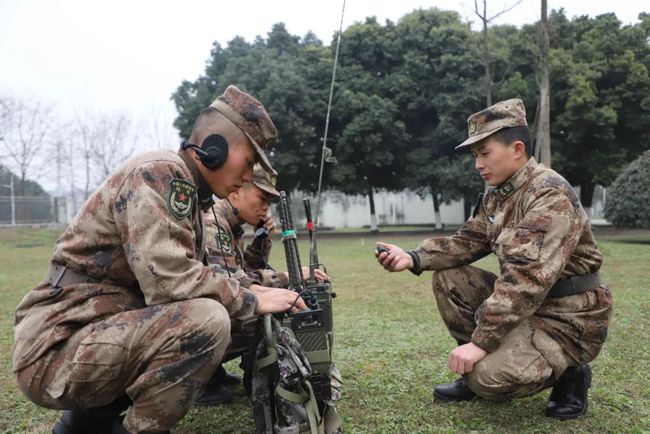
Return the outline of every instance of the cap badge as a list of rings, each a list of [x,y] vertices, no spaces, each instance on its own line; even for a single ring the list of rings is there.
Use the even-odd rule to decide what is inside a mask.
[[[471,135],[475,133],[477,129],[477,125],[475,121],[473,119],[468,121],[468,129],[469,135]]]

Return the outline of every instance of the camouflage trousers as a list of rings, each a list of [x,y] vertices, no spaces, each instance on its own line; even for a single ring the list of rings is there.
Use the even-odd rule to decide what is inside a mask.
[[[213,300],[201,298],[154,306],[120,313],[103,320],[86,325],[68,339],[47,352],[41,359],[16,373],[19,386],[30,400],[45,407],[59,409],[89,408],[105,405],[127,394],[132,403],[123,422],[124,427],[130,432],[170,430],[187,413],[204,382],[208,380],[218,366],[230,341],[230,319],[225,307]]]
[[[494,401],[503,401],[533,395],[552,385],[559,376],[570,364],[574,364],[558,344],[546,332],[534,326],[534,318],[522,322],[505,336],[497,350],[489,354],[477,363],[471,372],[464,375],[469,387],[482,398]],[[464,266],[435,272],[433,276],[433,290],[441,316],[451,335],[460,343],[469,343],[476,324],[474,315],[479,306],[492,294],[497,275],[472,266]]]

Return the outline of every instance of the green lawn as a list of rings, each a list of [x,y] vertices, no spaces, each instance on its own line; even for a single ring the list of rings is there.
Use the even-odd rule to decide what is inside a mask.
[[[650,287],[650,233],[636,234],[632,237],[617,237],[608,233],[608,237],[599,240],[605,259],[603,274],[615,296],[615,312],[608,340],[601,354],[593,364],[594,378],[588,414],[578,420],[559,422],[542,416],[549,391],[533,397],[504,404],[497,404],[481,401],[457,404],[441,404],[432,399],[431,391],[434,385],[454,379],[455,375],[446,368],[447,355],[455,347],[438,315],[430,287],[430,272],[417,278],[409,273],[388,274],[377,265],[372,255],[375,238],[319,239],[320,259],[327,264],[338,296],[335,300],[335,359],[344,379],[344,394],[339,406],[347,433],[518,432],[650,432]],[[0,433],[48,433],[59,412],[42,409],[30,403],[18,392],[10,371],[13,311],[20,299],[43,275],[57,232],[23,228],[19,231],[0,230],[0,387]],[[235,403],[227,407],[192,409],[174,433],[246,433],[254,430],[246,400],[241,389]],[[422,237],[405,235],[384,240],[408,247],[414,247]],[[495,272],[497,261],[489,257],[479,264]],[[281,264],[283,254],[279,242],[273,255],[276,264]],[[237,373],[236,363],[230,362],[228,369]],[[302,244],[303,262],[307,261],[307,252]]]

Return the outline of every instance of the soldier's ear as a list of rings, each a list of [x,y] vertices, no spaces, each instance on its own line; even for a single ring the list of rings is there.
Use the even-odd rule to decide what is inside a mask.
[[[512,145],[514,150],[513,157],[516,159],[522,158],[527,159],[526,156],[526,152],[525,145],[522,141],[518,140],[516,140]]]

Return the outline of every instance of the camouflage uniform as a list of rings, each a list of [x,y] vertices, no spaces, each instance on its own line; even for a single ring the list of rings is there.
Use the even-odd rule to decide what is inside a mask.
[[[199,202],[209,201],[212,194],[189,154],[166,151],[151,151],[129,159],[110,176],[86,202],[55,244],[49,276],[25,296],[16,309],[14,347],[12,365],[19,387],[30,400],[45,407],[57,409],[73,409],[99,407],[128,395],[133,402],[122,424],[129,432],[162,431],[172,428],[188,410],[200,388],[218,366],[230,341],[230,319],[245,320],[253,316],[258,299],[237,281],[224,276],[217,267],[207,265]],[[239,90],[230,86],[224,95],[237,99]]]
[[[244,249],[243,230],[229,202],[225,200],[218,200],[213,208],[218,220],[218,225],[212,211],[205,212],[203,216],[208,258],[209,263],[229,270],[232,276],[245,286],[245,282],[253,280],[269,287],[286,288],[288,284],[288,277],[283,273],[276,273],[267,263],[273,241],[269,237],[262,239],[255,239]],[[231,344],[224,357],[224,361],[232,360],[250,350],[254,346],[258,324],[257,316],[243,321],[232,321],[232,333]]]
[[[246,277],[237,277],[244,280],[251,279],[261,282],[264,286],[280,288],[286,288],[289,279],[282,273],[277,273],[266,264],[272,245],[272,241],[269,237],[251,242],[244,250],[243,230],[229,203],[225,200],[218,200],[214,207],[214,210],[218,220],[218,225],[211,211],[205,212],[203,217],[208,254],[208,259],[211,264],[218,264],[223,268],[228,267],[232,274],[244,269]]]
[[[603,284],[581,293],[557,298],[547,298],[550,288],[559,280],[596,273],[600,268],[602,259],[591,230],[588,218],[573,189],[563,177],[532,158],[506,182],[488,190],[485,196],[477,205],[471,218],[451,237],[424,240],[411,254],[419,264],[415,270],[434,270],[433,289],[440,313],[451,335],[461,343],[472,342],[489,353],[465,377],[471,389],[483,398],[500,401],[533,394],[549,386],[569,367],[594,360],[605,340],[612,310],[612,294]],[[481,129],[500,115],[486,110],[469,118],[470,137],[480,137],[475,142],[497,131]],[[496,254],[500,267],[500,276],[468,265],[492,252]]]

